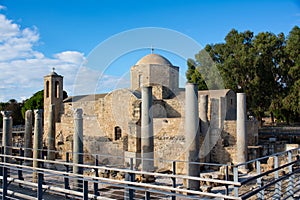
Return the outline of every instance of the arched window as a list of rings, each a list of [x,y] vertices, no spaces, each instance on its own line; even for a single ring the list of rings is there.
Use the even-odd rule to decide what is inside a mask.
[[[60,93],[59,87],[59,83],[57,80],[55,83],[55,97],[58,98],[60,97],[59,93]]]
[[[115,134],[115,140],[119,140],[122,136],[122,131],[120,127],[118,126],[116,126],[114,132],[115,132],[114,136]]]
[[[46,81],[46,92],[45,90],[46,94],[46,98],[50,97],[49,96],[49,81]]]

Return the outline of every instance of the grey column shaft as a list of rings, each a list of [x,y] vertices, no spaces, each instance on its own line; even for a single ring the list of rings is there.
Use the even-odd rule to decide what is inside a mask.
[[[219,150],[216,145],[220,139],[221,133],[219,122],[220,122],[219,117],[220,117],[220,113],[219,108],[220,108],[219,103],[219,99],[213,98],[210,99],[211,103],[210,108],[211,106],[210,113],[211,117],[209,130],[210,138],[210,150],[211,148],[210,154],[210,158],[211,160],[215,160],[217,158],[213,157],[217,154],[218,154],[218,150]]]
[[[225,97],[220,97],[219,100],[219,127],[221,130],[222,132],[224,125],[224,121],[226,117],[226,101]]]
[[[237,93],[237,127],[236,125],[237,130],[236,135],[237,133],[237,163],[242,163],[247,161],[247,142],[246,123],[246,97],[245,93]]]
[[[82,113],[83,113],[82,109],[75,109],[74,114],[74,126],[73,145],[73,164],[74,162],[73,169],[73,173],[82,174],[83,172],[81,167],[76,166],[76,164],[83,164],[83,122]]]
[[[209,125],[208,116],[208,95],[200,95],[199,98],[199,110],[200,126],[201,132],[204,137],[204,141],[203,142],[200,150],[201,154],[200,158],[204,158],[205,156],[205,162],[210,162],[209,156],[210,148],[210,138],[208,130]]]
[[[142,92],[142,103],[141,130],[141,144],[142,150],[141,148],[142,154],[142,170],[145,171],[154,171],[154,148],[153,127],[153,117],[151,108],[152,106],[152,99],[153,101],[152,94],[152,87],[143,87],[141,88]]]
[[[24,141],[25,145],[24,150],[24,157],[31,158],[32,158],[32,112],[31,110],[27,110],[25,113],[25,128]],[[25,160],[25,163],[32,163],[31,161],[27,160]]]
[[[6,155],[11,155],[12,151],[11,147],[12,145],[12,124],[11,111],[1,111],[1,113],[3,116],[3,127],[2,138],[3,154]],[[10,162],[10,160],[9,158],[5,158],[4,161],[6,162]]]
[[[190,162],[199,162],[200,139],[199,132],[199,121],[198,100],[198,96],[197,85],[195,84],[188,83],[186,84],[185,107],[185,132],[186,138],[185,136],[186,141],[187,161]],[[187,174],[188,176],[192,176],[199,177],[200,175],[200,165],[195,164],[187,163]],[[199,181],[192,180],[188,180],[187,183],[187,188],[195,190],[199,190],[200,185]]]
[[[55,160],[55,120],[55,106],[56,105],[52,104],[49,109],[48,124],[48,143],[47,160]]]
[[[37,168],[42,166],[39,165],[42,164],[35,159],[42,159],[42,145],[43,135],[42,120],[42,116],[43,110],[41,109],[38,109],[34,110],[35,123],[34,124],[34,130],[33,149],[33,168]],[[36,182],[37,182],[37,174],[36,170],[33,174],[33,181]]]

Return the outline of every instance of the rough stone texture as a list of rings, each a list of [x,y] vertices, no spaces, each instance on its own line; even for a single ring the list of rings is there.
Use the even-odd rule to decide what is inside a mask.
[[[33,117],[32,114],[32,110],[27,110],[25,113],[25,125],[24,142],[24,157],[31,158],[32,158],[32,149],[33,145],[32,140],[33,135],[32,132],[32,121]],[[28,160],[25,160],[24,163],[26,165],[31,165],[32,161]]]
[[[247,117],[246,110],[246,94],[244,93],[238,93],[237,96],[237,121],[236,119],[237,125],[237,131],[236,129],[237,137],[237,162],[239,163],[243,163],[247,161],[248,161],[247,142],[247,136],[246,121]]]
[[[62,151],[72,150],[73,135],[74,129],[73,110],[77,108],[82,108],[83,112],[84,147],[84,152],[99,154],[106,154],[106,156],[100,158],[100,162],[111,164],[123,164],[129,161],[128,157],[134,157],[136,162],[140,159],[141,145],[140,146],[141,122],[141,93],[139,89],[141,85],[151,85],[153,88],[153,95],[154,97],[152,109],[153,114],[154,146],[155,168],[171,167],[171,162],[161,162],[162,159],[173,160],[179,159],[184,160],[184,154],[186,150],[184,146],[185,139],[184,134],[185,108],[185,89],[178,88],[178,68],[167,64],[163,59],[159,58],[155,63],[151,64],[143,62],[135,65],[131,68],[131,90],[127,89],[119,89],[106,94],[85,95],[66,98],[63,103],[58,103],[59,114],[58,121],[56,121],[56,148]],[[215,120],[218,124],[225,125],[213,148],[214,153],[210,161],[220,163],[235,162],[236,152],[236,95],[232,90],[220,90],[198,91],[198,96],[203,95],[208,95],[208,100],[207,104],[208,108],[207,113],[208,123]],[[255,146],[257,142],[257,121],[247,121],[248,146]],[[217,105],[217,110],[221,110],[222,116],[215,119],[211,119],[211,99],[215,99],[220,102],[220,97],[222,103]],[[177,163],[177,172],[181,173],[185,173],[185,166],[181,163]],[[50,103],[49,99],[45,99],[45,114],[46,118]],[[50,75],[44,77],[46,90],[46,80],[55,80],[56,76]],[[47,119],[45,121],[45,128],[44,132],[47,133]],[[87,157],[86,160],[93,161],[93,157]],[[203,139],[203,135],[200,142],[202,145]],[[65,158],[63,153],[61,158]],[[126,160],[122,156],[127,156]],[[219,120],[225,117],[225,120]],[[55,95],[51,93],[50,96]],[[200,107],[200,101],[198,101]]]
[[[50,160],[55,160],[55,141],[56,137],[55,128],[55,120],[54,122],[55,116],[55,105],[53,104],[51,104],[49,110],[48,115],[49,113],[48,120],[48,134],[47,151],[47,159]]]
[[[200,131],[198,102],[198,98],[197,85],[188,83],[186,85],[186,90],[185,113],[185,133],[186,149],[187,147],[186,154],[186,158],[185,160],[189,161],[186,164],[187,175],[189,176],[200,177],[200,165],[195,164],[191,162],[199,162],[200,151]],[[199,190],[200,182],[195,180],[187,180],[187,188],[195,190]]]
[[[64,112],[63,107],[64,109],[63,102],[63,76],[59,75],[55,72],[53,71],[48,75],[44,76],[44,117],[45,115],[44,119],[44,133],[48,133],[48,118],[50,109],[50,105],[54,104],[55,106],[54,122],[60,122],[60,117]],[[47,142],[47,134],[44,134],[44,141]]]
[[[1,111],[1,113],[3,116],[3,128],[2,141],[3,151],[4,155],[12,155],[12,148],[11,150],[12,142],[12,122],[11,111]],[[4,157],[4,162],[10,162],[11,159],[6,157],[5,159]]]
[[[34,130],[33,149],[33,167],[34,169],[40,167],[41,167],[41,162],[40,162],[35,159],[42,159],[42,140],[43,136],[42,123],[42,116],[43,110],[41,109],[36,109],[38,110],[34,110],[35,123],[34,124]],[[38,175],[36,171],[34,171],[33,174],[33,182],[37,182]]]
[[[142,165],[142,169],[143,171],[152,172],[154,171],[154,143],[153,124],[152,103],[153,100],[152,95],[152,87],[143,87],[142,89],[141,87],[142,93],[142,106],[141,115],[142,113],[141,120],[141,149]]]
[[[131,69],[131,90],[140,90],[140,86],[160,86],[153,88],[153,95],[156,99],[169,98],[172,93],[175,93],[178,88],[179,72],[179,67],[174,66],[165,58],[159,55],[155,54],[151,54],[144,57],[134,65]]]

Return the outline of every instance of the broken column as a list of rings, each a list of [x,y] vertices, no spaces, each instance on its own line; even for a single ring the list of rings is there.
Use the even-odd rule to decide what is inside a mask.
[[[78,108],[74,110],[74,126],[73,145],[73,173],[76,174],[83,174],[83,168],[78,166],[78,164],[83,164],[83,120],[82,116],[83,112],[81,108]],[[82,180],[76,179],[75,182],[75,189],[78,190],[82,190]]]
[[[42,159],[42,145],[43,135],[42,120],[42,116],[43,110],[41,109],[37,109],[35,110],[34,111],[35,122],[34,125],[34,130],[33,149],[33,170],[34,168],[33,177],[33,182],[38,182],[38,174],[36,170],[36,168],[42,167],[41,166],[42,162],[36,160],[38,159]]]
[[[200,164],[190,163],[191,162],[199,162],[200,139],[199,130],[199,125],[198,102],[198,95],[197,84],[188,83],[186,84],[185,109],[185,127],[186,151],[186,159],[188,162],[186,167],[187,171],[187,175],[189,176],[200,177]],[[199,190],[200,182],[196,180],[190,180],[190,178],[187,182],[187,188],[194,190]]]
[[[245,93],[237,93],[237,119],[236,124],[237,124],[236,128],[237,140],[237,163],[243,163],[247,161],[247,146],[246,119],[246,97]]]
[[[141,143],[142,163],[142,169],[143,171],[152,172],[154,171],[154,148],[153,127],[153,117],[151,108],[152,106],[152,87],[148,86],[150,87],[143,87],[141,88],[142,94],[142,109],[141,114],[142,112],[141,121]]]
[[[200,95],[199,100],[199,110],[200,126],[201,134],[202,134],[204,139],[202,144],[201,146],[200,155],[200,159],[204,161],[205,162],[210,162],[209,154],[210,150],[210,145],[209,147],[210,142],[210,138],[208,130],[209,124],[207,115],[208,111],[208,95]]]
[[[11,111],[1,111],[1,113],[3,116],[3,125],[2,140],[3,154],[6,155],[12,155],[12,148],[11,150],[12,143],[12,124]],[[10,162],[11,159],[7,157],[4,160],[4,162]]]
[[[24,157],[28,158],[32,158],[32,112],[31,110],[27,110],[25,113],[25,126],[24,141],[25,145],[24,146]],[[32,161],[28,160],[25,160],[24,165],[28,166],[32,164]]]
[[[141,140],[140,142],[141,134],[141,129],[139,123],[138,125],[136,121],[132,121],[128,122],[128,142],[127,140],[128,146],[127,151],[124,152],[125,158],[125,164],[128,165],[130,164],[130,158],[133,158],[133,164],[135,165],[135,169],[136,168],[140,165],[141,161],[140,155],[141,151]]]
[[[48,141],[47,156],[47,160],[55,160],[55,119],[55,105],[53,104],[51,104],[49,109],[48,124]],[[53,168],[53,164],[48,164],[47,168]]]

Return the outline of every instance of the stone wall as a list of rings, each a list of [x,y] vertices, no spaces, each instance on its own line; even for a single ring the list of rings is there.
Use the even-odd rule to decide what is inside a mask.
[[[211,159],[212,160],[217,163],[221,163],[225,164],[228,162],[236,163],[236,154],[237,150],[236,143],[236,121],[231,120],[233,121],[224,121],[224,127],[220,138],[216,143],[214,147],[212,152]],[[247,130],[248,146],[257,146],[258,130],[257,121],[247,121]]]

